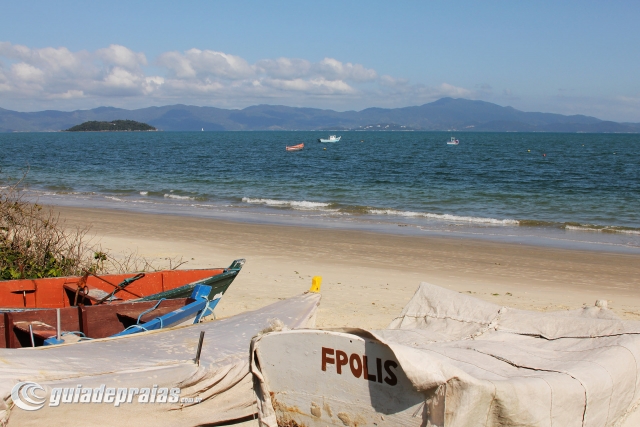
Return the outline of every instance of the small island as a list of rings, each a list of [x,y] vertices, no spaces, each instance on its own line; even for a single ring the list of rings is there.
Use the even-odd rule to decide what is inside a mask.
[[[65,130],[69,132],[86,132],[125,131],[157,131],[156,128],[147,124],[131,120],[115,120],[110,122],[104,121],[88,121]]]

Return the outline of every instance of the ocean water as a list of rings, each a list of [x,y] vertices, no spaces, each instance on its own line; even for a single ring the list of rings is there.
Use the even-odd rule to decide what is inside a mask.
[[[317,138],[329,136],[326,132],[139,132],[131,133],[24,133],[0,134],[0,186],[21,176],[27,168],[28,196],[50,204],[108,208],[261,222],[370,230],[406,234],[426,234],[484,238],[543,245],[640,253],[640,134],[467,133],[427,132],[343,132],[339,143],[318,143]],[[285,146],[305,142],[305,150],[286,153]],[[457,147],[445,144],[454,135],[461,141]]]

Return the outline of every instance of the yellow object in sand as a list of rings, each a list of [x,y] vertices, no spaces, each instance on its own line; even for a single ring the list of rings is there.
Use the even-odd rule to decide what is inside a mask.
[[[314,293],[319,293],[320,291],[321,286],[322,278],[321,276],[314,276],[312,279],[312,284],[310,289],[309,292]]]

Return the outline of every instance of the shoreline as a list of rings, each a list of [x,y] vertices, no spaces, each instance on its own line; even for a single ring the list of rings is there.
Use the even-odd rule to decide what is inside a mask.
[[[111,210],[154,215],[165,215],[216,220],[252,224],[294,226],[333,230],[344,230],[424,237],[448,238],[457,238],[542,247],[603,252],[636,254],[640,255],[639,237],[635,231],[631,235],[606,229],[568,227],[567,229],[532,224],[522,225],[514,225],[518,220],[496,220],[500,225],[436,219],[431,219],[424,223],[424,218],[405,217],[391,215],[374,218],[366,216],[328,216],[313,210],[280,209],[271,207],[255,206],[248,208],[196,204],[140,202],[124,200],[114,196],[79,198],[56,197],[49,194],[36,198],[40,204],[53,206],[58,208]]]
[[[422,281],[473,295],[498,304],[530,310],[564,310],[593,305],[596,299],[606,299],[617,314],[626,319],[640,319],[640,254],[554,248],[467,238],[392,234],[367,231],[306,227],[297,225],[251,223],[190,216],[133,212],[121,210],[54,206],[68,227],[91,225],[91,232],[104,248],[114,253],[137,251],[141,256],[157,259],[182,256],[187,263],[180,268],[197,268],[229,265],[234,258],[247,258],[246,265],[219,305],[216,314],[224,317],[254,309],[308,290],[312,276],[323,276],[322,301],[318,315],[317,327],[343,327],[384,328],[401,310]]]

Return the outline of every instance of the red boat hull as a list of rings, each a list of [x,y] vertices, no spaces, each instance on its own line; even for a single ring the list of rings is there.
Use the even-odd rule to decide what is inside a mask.
[[[90,306],[65,307],[60,309],[60,331],[79,331],[86,337],[93,339],[109,337],[137,323],[138,316],[142,315],[140,322],[143,323],[183,307],[194,300],[187,298],[160,301],[140,301]],[[0,348],[15,348],[37,346],[42,346],[45,339],[56,336],[57,314],[56,309],[39,309],[36,310],[8,311],[0,314]],[[144,315],[145,311],[153,309],[157,305],[156,309]]]
[[[0,281],[0,308],[60,308],[72,306],[73,302],[69,297],[70,289],[76,288],[81,281],[81,277],[64,277],[60,278],[25,279],[21,280]],[[225,268],[218,268],[214,269],[170,270],[148,273],[142,278],[132,283],[123,290],[117,293],[118,298],[125,301],[158,293],[173,289],[183,285],[223,273]],[[88,287],[111,293],[114,287],[93,276],[88,276],[86,283]],[[135,274],[100,275],[101,278],[115,285]]]
[[[304,143],[302,143],[297,145],[291,146],[286,146],[286,151],[298,151],[303,149],[304,147]]]

